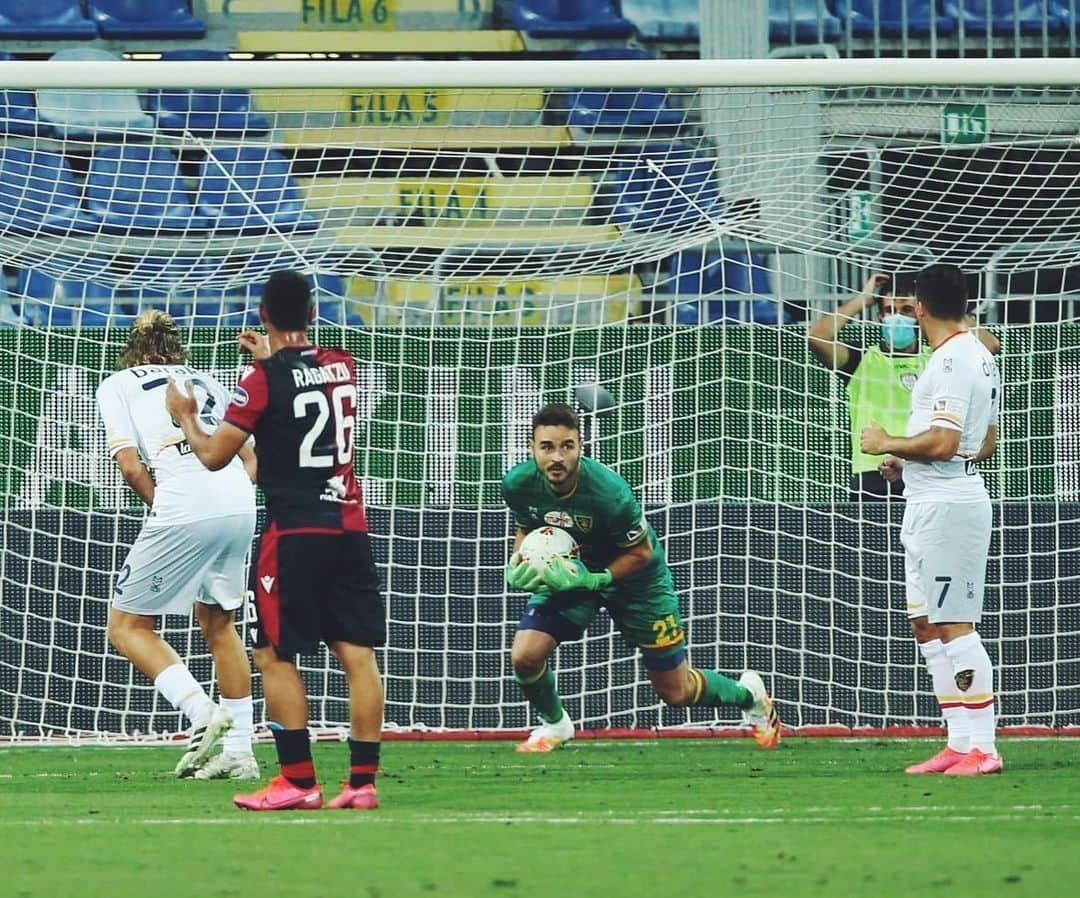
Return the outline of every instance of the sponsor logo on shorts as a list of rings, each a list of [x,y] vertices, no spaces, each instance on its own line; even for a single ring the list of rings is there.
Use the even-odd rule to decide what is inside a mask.
[[[573,526],[574,521],[570,514],[562,511],[555,510],[547,512],[544,516],[544,520],[547,524],[564,528],[569,528]]]
[[[271,592],[275,581],[275,577],[266,575],[260,577],[260,583],[267,594]]]
[[[151,579],[150,591],[154,593],[159,593],[165,579],[159,575],[153,575]]]
[[[968,691],[972,686],[974,675],[974,669],[959,671],[955,673],[955,681],[958,688],[963,692]]]
[[[246,406],[249,400],[249,395],[245,389],[237,385],[232,391],[231,400],[234,405],[241,407]]]

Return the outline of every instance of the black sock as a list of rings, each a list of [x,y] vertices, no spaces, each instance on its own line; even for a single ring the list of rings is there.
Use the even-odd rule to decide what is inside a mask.
[[[380,743],[359,741],[350,738],[349,742],[350,750],[350,770],[349,783],[350,787],[355,788],[374,783],[379,763]]]
[[[290,730],[273,727],[272,732],[274,737],[282,775],[298,788],[310,788],[316,786],[316,781],[312,757],[309,732],[307,728]]]

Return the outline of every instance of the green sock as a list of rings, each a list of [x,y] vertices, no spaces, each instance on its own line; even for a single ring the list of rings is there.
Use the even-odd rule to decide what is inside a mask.
[[[544,721],[548,723],[554,723],[561,719],[564,713],[563,706],[559,695],[556,690],[556,678],[549,665],[545,664],[543,670],[533,679],[526,681],[516,678],[526,698]]]
[[[701,685],[695,705],[713,706],[725,704],[733,704],[743,709],[750,708],[754,702],[753,697],[749,691],[734,680],[716,671],[696,669],[692,669],[692,673],[697,676]]]

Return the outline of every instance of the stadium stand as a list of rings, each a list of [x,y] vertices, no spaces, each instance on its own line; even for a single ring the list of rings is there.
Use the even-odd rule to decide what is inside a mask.
[[[695,41],[699,40],[700,0],[620,0],[620,14],[633,24],[638,36],[644,41]]]
[[[158,129],[166,131],[186,132],[199,136],[255,136],[265,134],[270,130],[269,120],[252,112],[250,91],[241,89],[211,91],[210,90],[151,90],[147,96],[147,110],[154,114]],[[200,49],[167,50],[160,55],[163,60],[223,60],[229,58],[229,54],[222,51]]]
[[[703,216],[718,217],[724,211],[711,160],[696,157],[692,148],[675,145],[653,144],[641,148],[640,155],[636,152],[628,153],[615,172],[614,183],[615,207],[612,217],[613,223],[639,230],[688,226]]]
[[[204,23],[191,15],[187,0],[87,0],[87,9],[103,37],[114,40],[135,39],[184,39],[205,37],[206,29]]]
[[[164,231],[185,231],[207,227],[207,222],[195,215],[195,209],[182,181],[177,158],[169,150],[136,144],[123,144],[104,147],[96,150],[90,161],[85,190],[87,210],[99,217],[104,230],[125,233],[144,231],[152,234]]]
[[[84,16],[80,0],[0,0],[0,39],[45,41],[54,40],[89,40],[97,38],[98,30],[95,24]]]
[[[154,120],[143,111],[135,91],[128,89],[88,90],[78,89],[60,90],[37,90],[36,99],[39,120],[49,125],[54,135],[60,138],[91,139],[98,135],[123,133],[128,139],[142,130],[149,137],[154,128]],[[52,61],[91,61],[100,60],[115,61],[119,58],[108,51],[91,47],[79,47],[60,50],[51,56]]]
[[[335,31],[256,30],[238,32],[234,44],[236,50],[261,54],[300,53],[322,52],[326,53],[431,56],[445,57],[449,55],[474,56],[520,54],[526,49],[518,31],[485,29],[481,30]]]
[[[211,148],[201,168],[196,204],[199,214],[207,219],[211,227],[217,230],[237,230],[250,233],[263,233],[271,230],[292,231],[313,229],[317,223],[305,213],[296,184],[291,175],[289,162],[279,151],[267,146]]]
[[[12,233],[54,233],[89,232],[97,230],[98,220],[80,207],[81,190],[64,156],[45,150],[36,151],[0,143],[0,230]]]
[[[612,0],[514,0],[512,18],[513,24],[535,38],[624,38],[634,34],[634,25],[618,14]]]
[[[343,2],[339,0],[205,0],[206,11],[210,20],[219,19],[239,31],[252,29],[283,30],[310,32],[373,30],[388,34],[398,31],[412,31],[457,29],[470,30],[492,28],[494,0],[399,0],[382,4]]]
[[[615,132],[616,136],[636,140],[673,138],[685,123],[685,114],[670,105],[668,91],[658,88],[650,90],[630,89],[585,89],[556,94],[548,108],[565,108],[566,124],[590,134],[607,131]],[[636,48],[597,48],[577,54],[579,59],[622,59],[635,60],[653,58],[648,51]]]
[[[877,33],[886,37],[901,37],[905,35],[923,37],[935,32],[940,35],[950,34],[956,30],[956,16],[939,14],[935,0],[831,0],[831,9],[841,21],[843,30],[850,27],[851,34],[857,37],[869,37]]]
[[[833,41],[839,38],[841,32],[839,19],[820,7],[817,0],[769,0],[769,39],[775,42],[814,42]]]
[[[133,309],[117,299],[112,289],[104,285],[82,281],[58,281],[37,270],[24,268],[18,271],[15,290],[21,299],[19,313],[23,323],[37,327],[85,326],[128,326],[133,318]]]
[[[47,130],[38,120],[34,95],[32,91],[20,90],[0,89],[0,134],[19,136],[28,136],[41,135]],[[15,58],[9,53],[0,51],[0,63]]]
[[[1046,0],[1046,14],[1044,18],[1044,0],[1020,0],[1019,4],[1011,0],[941,0],[942,12],[959,20],[965,32],[974,35],[990,33],[1009,35],[1018,30],[1022,34],[1036,34],[1042,32],[1044,25],[1051,32],[1064,31],[1069,27],[1070,15],[1068,4],[1055,0]]]

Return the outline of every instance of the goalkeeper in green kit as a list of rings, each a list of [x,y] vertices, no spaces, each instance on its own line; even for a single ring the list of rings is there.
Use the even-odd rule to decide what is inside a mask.
[[[608,467],[582,455],[581,429],[576,411],[566,404],[549,404],[532,418],[531,458],[511,469],[502,480],[503,497],[514,516],[517,532],[506,576],[511,587],[531,594],[511,646],[511,662],[515,678],[543,722],[516,750],[520,752],[547,752],[574,738],[574,725],[563,708],[548,658],[559,642],[580,639],[600,608],[605,606],[624,637],[640,649],[651,684],[664,702],[673,707],[735,705],[740,709],[759,746],[772,749],[780,742],[780,722],[760,675],[746,670],[737,682],[718,672],[691,668],[672,578],[660,543],[626,481]],[[558,558],[541,573],[519,558],[518,550],[529,530],[548,525],[566,529],[580,545],[581,559]]]

